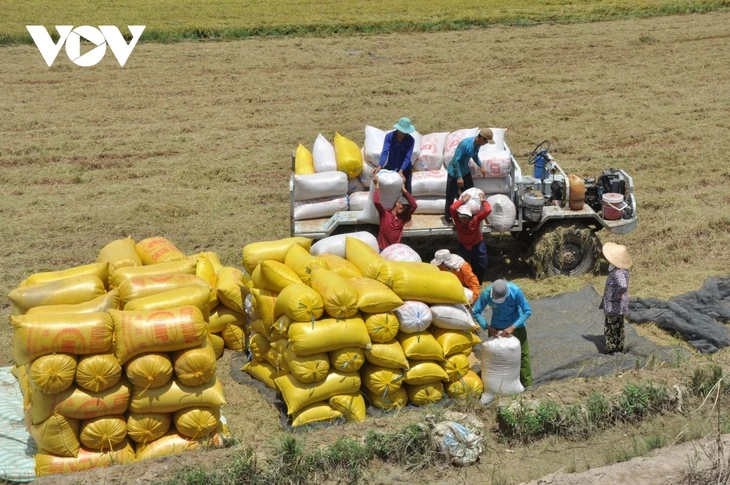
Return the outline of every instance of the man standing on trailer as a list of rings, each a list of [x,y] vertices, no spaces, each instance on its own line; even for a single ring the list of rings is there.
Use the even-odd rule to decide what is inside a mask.
[[[453,222],[450,210],[451,205],[461,192],[473,187],[474,185],[470,170],[468,165],[470,160],[473,160],[480,169],[482,175],[486,175],[486,170],[482,165],[478,155],[480,147],[486,144],[494,138],[491,129],[486,128],[480,130],[479,134],[475,137],[468,137],[461,141],[457,147],[454,156],[449,165],[447,170],[448,174],[447,180],[444,216],[446,224],[451,225]]]
[[[412,174],[412,157],[415,141],[411,134],[416,131],[415,127],[411,122],[409,118],[403,117],[394,126],[395,130],[386,134],[379,162],[379,166],[375,168],[374,174],[376,174],[382,169],[396,171],[402,177],[406,191],[411,194]]]

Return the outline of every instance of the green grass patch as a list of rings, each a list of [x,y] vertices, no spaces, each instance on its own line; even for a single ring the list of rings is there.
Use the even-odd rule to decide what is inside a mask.
[[[32,44],[26,25],[44,25],[55,33],[54,25],[147,25],[141,41],[166,42],[197,40],[222,40],[264,36],[327,36],[331,35],[459,30],[496,25],[528,25],[545,22],[567,23],[705,12],[727,8],[730,4],[727,0],[698,0],[687,2],[670,2],[659,0],[630,0],[583,2],[570,4],[556,3],[550,0],[500,0],[487,4],[474,0],[433,1],[415,0],[407,4],[376,0],[364,3],[324,0],[315,4],[305,0],[281,0],[270,2],[231,2],[224,0],[212,0],[203,4],[189,0],[170,0],[92,4],[78,0],[64,2],[53,9],[47,9],[43,0],[28,0],[3,9],[5,14],[0,21],[0,44]]]

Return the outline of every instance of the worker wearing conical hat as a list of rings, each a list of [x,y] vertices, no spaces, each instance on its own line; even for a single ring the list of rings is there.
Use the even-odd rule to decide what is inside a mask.
[[[626,247],[609,241],[603,245],[602,253],[609,263],[609,270],[602,301],[599,308],[604,310],[605,316],[605,323],[604,330],[606,353],[611,354],[618,352],[624,352],[624,316],[628,310],[628,301],[629,269],[633,263]]]

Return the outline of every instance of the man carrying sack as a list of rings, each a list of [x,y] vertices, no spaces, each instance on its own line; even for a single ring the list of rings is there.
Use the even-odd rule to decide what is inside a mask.
[[[483,291],[473,307],[473,316],[482,329],[487,330],[490,337],[507,337],[511,335],[520,341],[521,348],[520,382],[526,389],[532,385],[532,379],[529,352],[525,322],[533,313],[522,291],[516,284],[498,279]],[[489,306],[492,310],[491,324],[487,324],[482,313]]]

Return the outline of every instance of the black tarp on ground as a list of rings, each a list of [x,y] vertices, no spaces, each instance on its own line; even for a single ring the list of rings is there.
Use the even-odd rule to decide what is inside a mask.
[[[711,277],[706,279],[701,289],[697,291],[692,291],[668,300],[632,298],[629,304],[628,320],[635,323],[654,322],[665,330],[681,334],[688,343],[703,353],[713,353],[722,348],[730,346],[730,331],[719,322],[726,323],[730,321],[730,277]]]
[[[638,335],[630,325],[625,325],[625,352],[612,355],[605,355],[604,324],[604,312],[598,308],[602,298],[593,286],[589,284],[575,292],[544,298],[529,302],[534,314],[526,321],[534,385],[565,378],[602,376],[643,365],[652,354],[660,361],[672,362],[677,359],[677,352],[686,353],[686,349],[661,347]]]

